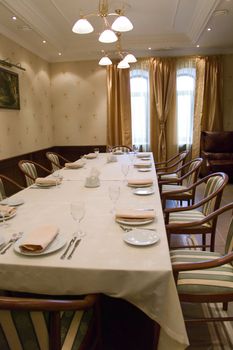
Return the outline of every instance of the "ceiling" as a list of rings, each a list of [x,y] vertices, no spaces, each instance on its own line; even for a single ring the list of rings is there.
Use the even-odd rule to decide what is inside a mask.
[[[109,12],[113,12],[117,9],[124,7],[126,16],[130,19],[134,26],[134,30],[122,34],[121,39],[122,50],[131,52],[138,57],[157,55],[211,54],[218,53],[233,53],[233,0],[131,0],[121,1],[109,0]],[[72,26],[79,17],[80,11],[85,14],[98,12],[98,0],[0,0],[0,33],[13,40],[24,47],[50,62],[74,61],[81,60],[97,59],[101,57],[101,49],[110,52],[110,57],[116,50],[116,44],[103,44],[98,41],[98,34],[102,28],[102,22],[100,18],[95,16],[89,19],[95,29],[93,33],[85,35],[79,35],[72,32]],[[17,16],[17,20],[12,20],[13,15]],[[211,31],[206,30],[211,27]]]

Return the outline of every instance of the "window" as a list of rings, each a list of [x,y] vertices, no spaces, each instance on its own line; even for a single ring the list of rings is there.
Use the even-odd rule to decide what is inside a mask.
[[[192,143],[193,127],[194,104],[195,84],[195,77],[196,75],[195,68],[192,67],[177,69],[177,107],[178,129],[178,143],[180,148],[185,146],[189,149]]]
[[[150,106],[149,97],[149,75],[148,71],[140,69],[135,69],[130,72],[131,101],[131,106],[132,128],[132,143],[135,145],[140,146],[143,151],[149,150],[150,141],[150,133],[149,104]]]

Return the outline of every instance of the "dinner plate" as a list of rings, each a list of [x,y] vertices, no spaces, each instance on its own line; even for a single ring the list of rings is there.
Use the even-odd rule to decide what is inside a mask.
[[[56,187],[55,183],[54,185],[52,184],[38,184],[34,183],[36,184],[32,185],[32,188],[47,188]]]
[[[139,168],[138,171],[141,172],[150,172],[151,170],[151,168]]]
[[[14,198],[7,198],[1,201],[0,204],[4,205],[17,206],[18,206],[24,203],[24,201],[21,197],[18,197]]]
[[[150,219],[126,219],[116,218],[116,222],[126,225],[129,225],[136,226],[148,224],[154,221],[154,218]]]
[[[60,233],[50,244],[46,249],[41,252],[31,252],[23,251],[20,249],[20,245],[22,245],[25,239],[25,237],[23,237],[16,242],[14,246],[14,250],[18,253],[23,255],[32,256],[37,256],[49,254],[56,251],[60,249],[66,244],[67,240],[64,234]]]
[[[160,238],[156,232],[140,229],[134,229],[128,232],[123,235],[123,240],[127,243],[132,245],[141,246],[145,246],[154,244],[158,242]]]
[[[149,195],[154,193],[155,191],[153,187],[142,188],[140,187],[138,188],[136,188],[133,192],[134,194],[139,195]]]
[[[5,216],[5,221],[10,219],[16,215],[16,211],[14,212],[8,216]],[[0,216],[0,222],[3,222],[3,217]]]
[[[150,160],[150,157],[142,157],[139,159],[147,161]]]

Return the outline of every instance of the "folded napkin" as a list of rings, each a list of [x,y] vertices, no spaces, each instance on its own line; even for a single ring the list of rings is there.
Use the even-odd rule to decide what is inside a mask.
[[[150,153],[146,152],[140,152],[142,153],[137,153],[137,157],[139,158],[150,157]]]
[[[128,184],[129,186],[133,185],[131,186],[136,185],[152,185],[153,183],[153,179],[149,178],[147,179],[128,179]]]
[[[145,168],[151,167],[153,165],[151,164],[153,163],[149,162],[143,161],[145,162],[138,162],[134,163],[134,167]]]
[[[115,215],[116,219],[153,219],[155,218],[155,214],[154,210],[135,209],[126,209],[124,210],[117,210]]]
[[[56,226],[50,225],[43,225],[45,226],[41,226],[34,230],[29,233],[25,238],[20,246],[19,246],[22,251],[35,252],[41,252],[47,248],[50,243],[54,240],[57,235],[59,231],[59,230]]]
[[[56,186],[54,185],[59,184],[63,181],[62,180],[61,178],[56,179],[52,178],[42,178],[38,177],[37,179],[36,177],[35,184],[39,185],[43,185]]]
[[[6,205],[0,205],[0,217],[2,217],[2,213],[5,217],[11,216],[16,210],[16,209],[17,208]]]
[[[79,160],[75,162],[65,163],[65,168],[70,169],[77,169],[82,167],[86,164],[85,163],[84,161],[80,159],[81,160]]]
[[[95,153],[90,153],[84,156],[86,157],[84,158],[91,159],[97,158],[97,154]]]

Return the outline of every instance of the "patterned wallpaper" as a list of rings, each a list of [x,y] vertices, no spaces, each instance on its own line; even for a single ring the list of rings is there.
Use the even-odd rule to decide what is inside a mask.
[[[233,55],[227,55],[225,56],[224,57],[224,98],[223,102],[224,110],[224,130],[232,131],[233,129]]]
[[[54,141],[55,145],[91,145],[106,144],[106,117],[107,109],[106,72],[105,68],[98,66],[98,61],[89,61],[85,62],[51,63],[51,87],[52,109],[54,136]]]
[[[2,159],[49,147],[53,145],[52,123],[51,116],[51,102],[50,75],[49,64],[37,56],[22,48],[12,41],[0,35],[0,59],[8,58],[14,63],[20,62],[26,70],[25,72],[15,68],[9,69],[19,74],[19,78],[20,100],[21,110],[0,109],[0,159]]]

